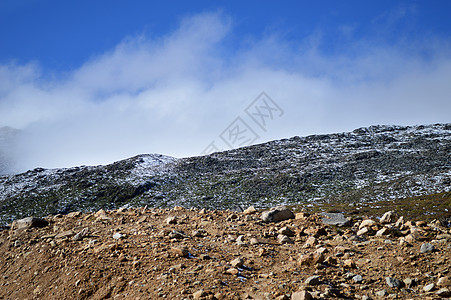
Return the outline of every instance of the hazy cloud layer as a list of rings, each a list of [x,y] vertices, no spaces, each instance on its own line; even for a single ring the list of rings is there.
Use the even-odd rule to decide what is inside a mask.
[[[218,136],[236,117],[241,117],[261,137],[255,142],[316,133],[339,132],[373,124],[411,124],[449,122],[451,86],[451,52],[448,42],[434,37],[388,44],[376,37],[371,39],[352,39],[353,28],[344,24],[340,51],[329,52],[321,50],[322,36],[319,30],[298,43],[282,39],[283,33],[274,33],[258,40],[247,41],[232,50],[227,46],[234,33],[233,20],[224,14],[208,13],[184,19],[177,31],[158,37],[140,36],[128,37],[113,49],[94,57],[78,68],[63,74],[42,74],[38,63],[0,65],[0,126],[6,125],[23,130],[14,150],[20,171],[39,166],[52,167],[107,163],[141,153],[160,153],[180,157],[200,154],[210,142],[217,141],[218,147],[227,149]],[[263,90],[284,110],[284,115],[268,123],[265,133],[243,111]],[[403,16],[389,15],[391,19]]]

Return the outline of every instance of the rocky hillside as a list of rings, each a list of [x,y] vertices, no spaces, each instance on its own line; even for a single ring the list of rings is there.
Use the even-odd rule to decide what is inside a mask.
[[[352,132],[291,138],[204,156],[178,159],[160,155],[141,155],[105,166],[83,166],[74,168],[49,170],[35,169],[22,174],[0,177],[0,221],[4,224],[21,217],[33,215],[66,214],[73,211],[85,212],[124,207],[171,207],[175,206],[239,210],[250,205],[260,208],[269,207],[279,204],[299,205],[313,209],[317,205],[340,205],[358,211],[365,206],[380,207],[379,202],[388,201],[395,205],[399,201],[424,196],[433,197],[428,207],[417,203],[404,205],[410,209],[416,208],[418,213],[436,214],[449,219],[451,203],[451,124],[436,124],[424,126],[375,126],[357,129]]]
[[[141,208],[89,213],[73,212],[66,215],[54,215],[44,219],[30,218],[15,221],[9,230],[0,231],[0,299],[263,299],[267,300],[344,299],[449,299],[451,286],[449,269],[451,260],[451,230],[437,220],[413,222],[389,212],[371,219],[365,216],[348,218],[340,214],[311,215],[301,212],[294,214],[286,208],[279,208],[261,213],[250,207],[242,213],[227,211],[189,209],[175,207],[171,209]]]

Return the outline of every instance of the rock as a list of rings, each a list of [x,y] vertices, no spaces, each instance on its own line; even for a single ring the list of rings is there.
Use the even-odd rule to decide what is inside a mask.
[[[236,240],[237,245],[246,245],[246,242],[244,240],[244,235],[241,235],[237,237]]]
[[[442,287],[446,287],[451,286],[451,282],[448,276],[443,276],[445,277],[440,277],[437,282],[437,286]]]
[[[189,238],[189,236],[185,234],[184,233],[179,231],[174,230],[168,233],[168,237],[171,239],[178,239]]]
[[[257,238],[253,237],[251,239],[250,237],[249,243],[252,245],[256,245],[260,244],[260,242]]]
[[[11,229],[15,230],[31,228],[38,227],[40,228],[48,226],[49,222],[44,219],[32,217],[29,217],[25,218],[13,221],[12,226],[11,224]]]
[[[254,206],[251,206],[249,207],[243,211],[243,214],[248,215],[255,214],[257,211]]]
[[[287,226],[283,227],[278,231],[279,234],[284,235],[289,237],[293,237],[295,236],[295,232],[294,232]]]
[[[363,277],[360,275],[355,275],[352,279],[353,281],[357,283],[361,283],[363,281]]]
[[[88,237],[89,231],[89,227],[88,229],[87,227],[83,229],[79,232],[73,236],[72,240],[75,241],[79,241],[83,240],[87,235]]]
[[[431,283],[429,284],[424,286],[423,289],[424,292],[428,292],[432,291],[435,287],[435,283]]]
[[[233,260],[230,263],[232,267],[237,268],[242,268],[244,263],[243,259],[241,258],[237,258]]]
[[[237,275],[239,274],[239,270],[236,268],[230,268],[226,270],[225,273],[228,274],[233,275]]]
[[[77,212],[71,212],[67,214],[67,217],[70,218],[75,218],[80,216],[83,214],[79,211],[75,211]]]
[[[171,247],[170,251],[176,255],[180,257],[189,257],[189,253],[188,249],[184,248],[175,247]]]
[[[437,296],[442,297],[451,297],[451,291],[447,288],[443,288],[439,289],[436,293]]]
[[[384,227],[384,228],[381,229],[376,232],[376,236],[379,237],[386,235],[388,235],[390,233],[389,229]]]
[[[386,283],[389,287],[394,288],[400,288],[402,286],[402,282],[400,280],[390,277],[386,277],[385,280],[386,278]]]
[[[208,234],[207,233],[204,229],[200,229],[198,230],[194,230],[192,233],[193,236],[196,237],[204,237]]]
[[[351,224],[350,220],[345,217],[342,213],[321,213],[322,217],[323,215],[322,222],[323,224],[328,225],[343,226],[347,226]]]
[[[450,241],[451,239],[451,234],[438,234],[436,237],[437,240],[445,240]]]
[[[396,216],[394,212],[392,211],[388,211],[381,217],[380,222],[380,223],[384,224],[393,223],[395,222]]]
[[[370,230],[366,227],[364,227],[357,232],[357,236],[361,236],[367,234],[369,231]]]
[[[356,268],[356,265],[354,261],[350,259],[348,259],[344,261],[343,266],[344,268],[348,268],[351,269]]]
[[[201,290],[203,289],[199,290],[194,293],[192,294],[194,295],[192,295],[194,299],[202,299],[200,298],[205,297],[209,294],[207,293],[203,290]]]
[[[317,239],[314,237],[312,236],[308,238],[305,243],[303,247],[306,248],[312,247],[316,245],[317,243]]]
[[[175,216],[170,216],[166,218],[165,221],[166,224],[177,224],[177,217]]]
[[[123,234],[119,233],[115,233],[114,235],[113,233],[113,238],[117,240],[121,239],[125,236]]]
[[[320,284],[320,276],[316,275],[308,277],[305,281],[305,284],[310,285],[316,285]]]
[[[370,227],[376,224],[376,222],[375,221],[370,219],[365,219],[367,220],[363,220],[360,225],[359,228],[360,229],[361,229],[365,227]]]
[[[405,278],[403,281],[404,285],[408,288],[412,288],[411,287],[415,286],[416,282],[416,280],[411,278]]]
[[[303,265],[312,265],[313,263],[313,254],[311,253],[307,254],[305,254],[301,255],[298,261],[298,264],[302,266]]]
[[[96,217],[96,222],[107,221],[111,220],[111,217],[108,216],[105,210],[102,209],[98,211],[93,215]]]
[[[292,211],[287,208],[288,207],[282,206],[277,206],[279,207],[272,208],[269,210],[263,212],[261,216],[261,218],[264,222],[268,223],[273,222],[278,222],[290,219],[294,219],[295,217]]]
[[[384,289],[379,291],[378,291],[374,294],[376,294],[376,296],[382,297],[387,295],[388,294],[386,290]]]
[[[301,291],[295,292],[291,295],[291,300],[309,300],[313,299],[312,295],[307,291],[303,290],[305,291]]]
[[[282,234],[279,234],[277,238],[278,242],[281,244],[291,244],[295,243],[287,236]]]
[[[395,226],[396,228],[400,228],[403,227],[404,223],[404,217],[402,216],[396,221]]]
[[[425,243],[421,245],[420,250],[421,253],[428,253],[433,252],[435,248],[432,244],[428,243]]]

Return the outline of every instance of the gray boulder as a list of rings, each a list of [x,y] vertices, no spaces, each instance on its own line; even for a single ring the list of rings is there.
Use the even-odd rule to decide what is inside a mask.
[[[272,208],[269,210],[263,212],[261,216],[261,218],[264,222],[268,223],[273,222],[278,222],[290,219],[294,219],[296,217],[295,216],[291,210],[290,210],[285,206],[277,206],[279,207]]]

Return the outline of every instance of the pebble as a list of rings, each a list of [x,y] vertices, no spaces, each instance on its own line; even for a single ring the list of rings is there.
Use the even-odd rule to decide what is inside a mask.
[[[360,275],[356,275],[352,278],[353,280],[353,281],[357,283],[361,283],[363,281],[363,277]]]

